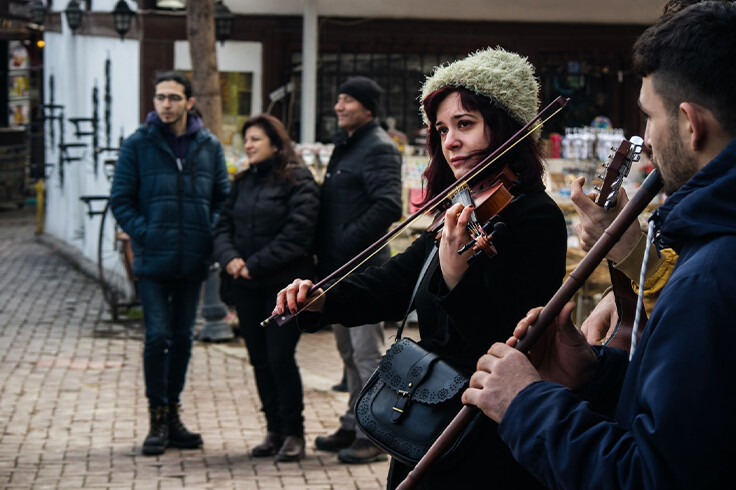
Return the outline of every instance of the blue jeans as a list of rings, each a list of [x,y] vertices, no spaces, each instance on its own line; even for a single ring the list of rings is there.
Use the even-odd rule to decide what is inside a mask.
[[[185,383],[193,340],[193,331],[201,289],[202,281],[166,280],[158,280],[139,277],[137,285],[143,311],[145,330],[145,341],[143,357],[144,363],[144,375],[149,408],[177,404]]]

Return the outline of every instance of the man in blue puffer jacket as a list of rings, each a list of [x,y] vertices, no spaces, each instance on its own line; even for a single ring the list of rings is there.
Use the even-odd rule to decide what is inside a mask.
[[[191,352],[194,326],[202,282],[206,277],[211,260],[214,224],[216,216],[228,193],[229,183],[223,150],[219,142],[202,124],[201,119],[192,112],[195,101],[188,78],[179,72],[168,72],[159,76],[155,84],[154,111],[148,114],[146,121],[121,147],[111,191],[110,204],[115,218],[131,239],[134,257],[133,268],[143,309],[145,329],[144,373],[151,420],[150,431],[143,444],[142,453],[148,455],[162,454],[167,446],[194,448],[202,446],[201,436],[186,429],[180,419],[180,395],[184,385]]]
[[[600,347],[590,348],[568,318],[572,310],[569,304],[530,351],[529,358],[506,344],[496,344],[481,360],[463,399],[499,422],[499,433],[520,463],[550,488],[653,489],[733,488],[732,467],[736,441],[736,367],[732,350],[736,339],[736,135],[736,28],[736,2],[702,2],[660,20],[640,37],[634,49],[634,68],[643,77],[639,103],[647,118],[645,143],[651,147],[655,166],[660,170],[668,198],[655,217],[657,243],[679,253],[677,263],[629,360],[622,350]],[[520,338],[540,311],[534,309],[517,327],[513,336]]]

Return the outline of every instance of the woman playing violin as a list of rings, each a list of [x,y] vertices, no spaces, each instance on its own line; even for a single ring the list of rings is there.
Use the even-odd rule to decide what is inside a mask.
[[[457,253],[471,239],[467,228],[474,207],[456,203],[447,208],[441,234],[427,232],[385,264],[347,277],[310,305],[320,290],[307,297],[313,282],[299,279],[278,293],[275,313],[294,312],[308,304],[296,319],[303,330],[313,331],[333,322],[348,326],[388,320],[400,320],[405,313],[417,280],[421,280],[415,300],[422,346],[470,375],[479,357],[495,342],[506,340],[516,323],[533,305],[546,302],[559,288],[565,272],[566,226],[561,212],[545,191],[541,180],[543,168],[538,131],[514,146],[498,163],[507,165],[519,178],[511,190],[513,200],[501,210],[496,219],[506,224],[506,231],[492,240],[498,255],[492,258],[484,256],[467,263],[474,250]],[[436,69],[423,85],[421,113],[429,129],[427,144],[431,162],[425,173],[428,202],[513,135],[536,115],[538,108],[538,86],[531,66],[523,57],[500,49],[485,49],[453,63]],[[434,466],[422,481],[422,488],[473,488],[484,474],[493,480],[495,488],[533,488],[539,484],[515,463],[497,435],[495,422],[480,417],[456,461]],[[388,488],[395,488],[412,468],[393,459],[388,479]],[[428,256],[433,255],[423,278],[418,277]]]

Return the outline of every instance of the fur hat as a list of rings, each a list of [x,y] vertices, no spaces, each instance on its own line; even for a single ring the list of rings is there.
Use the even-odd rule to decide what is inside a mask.
[[[436,67],[434,73],[427,78],[421,90],[421,102],[434,91],[446,86],[461,87],[493,100],[515,120],[525,126],[539,111],[539,84],[534,75],[534,68],[523,56],[498,48],[488,48],[472,53],[465,58],[446,65]],[[420,110],[424,124],[430,124],[422,104]],[[535,137],[539,138],[539,131],[535,131]]]
[[[376,82],[369,78],[362,76],[355,76],[350,78],[341,85],[338,90],[338,94],[347,94],[359,101],[364,107],[372,113],[374,117],[377,115],[377,110],[382,92],[381,88]]]

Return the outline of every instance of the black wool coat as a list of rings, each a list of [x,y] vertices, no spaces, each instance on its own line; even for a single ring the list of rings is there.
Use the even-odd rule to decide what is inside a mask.
[[[401,183],[401,156],[396,145],[374,119],[357,129],[352,136],[337,143],[330,160],[321,189],[321,207],[317,235],[317,253],[319,264],[319,275],[323,277],[342,266],[387,233],[390,225],[401,218],[402,212]],[[377,265],[386,261],[390,256],[388,246],[368,262]]]
[[[244,259],[253,280],[236,279],[234,285],[248,287],[273,286],[284,286],[296,277],[309,278],[314,276],[313,241],[319,210],[319,190],[310,171],[302,165],[290,166],[293,179],[271,179],[273,160],[267,160],[252,166],[235,180],[215,227],[214,250],[215,256],[223,269],[230,260],[239,257]]]

